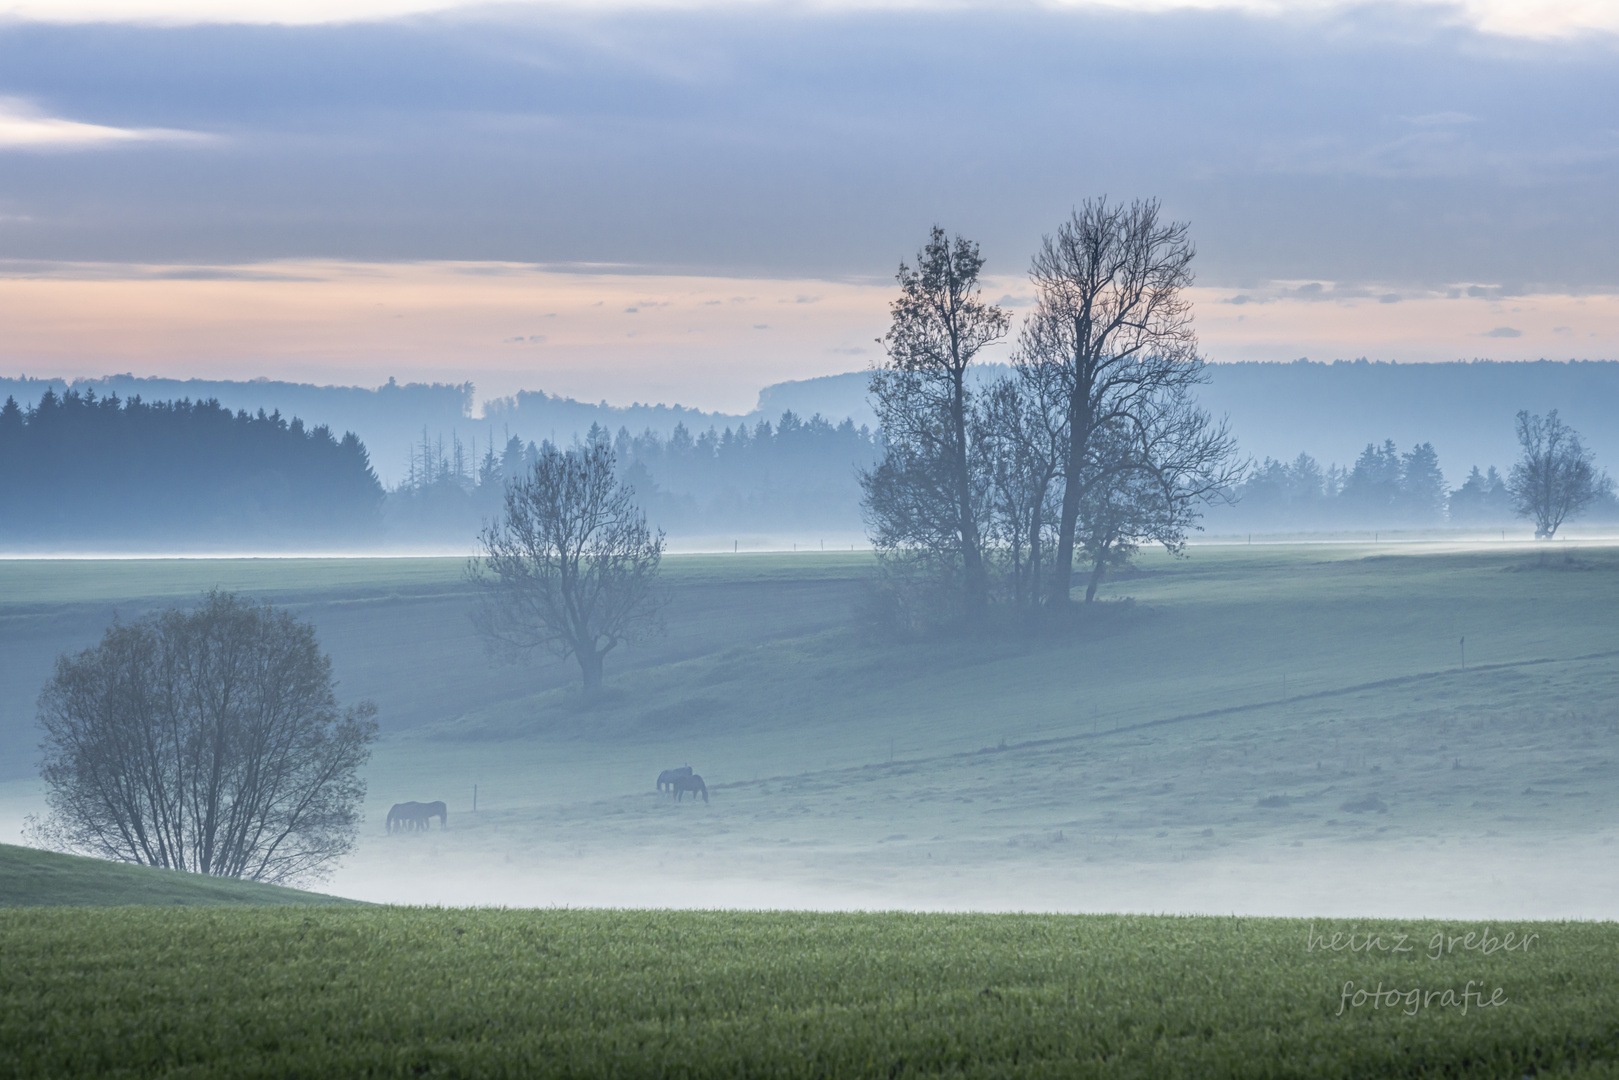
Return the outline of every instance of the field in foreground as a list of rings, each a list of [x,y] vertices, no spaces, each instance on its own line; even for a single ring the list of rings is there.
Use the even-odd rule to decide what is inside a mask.
[[[0,1074],[20,1076],[782,1076],[1501,1077],[1616,1074],[1619,1063],[1619,925],[1584,923],[1493,924],[1361,923],[1177,917],[283,908],[212,910],[55,908],[0,911]],[[1336,934],[1354,934],[1355,950],[1320,948]],[[1380,986],[1403,997],[1355,997]],[[1384,949],[1362,950],[1370,932]]]

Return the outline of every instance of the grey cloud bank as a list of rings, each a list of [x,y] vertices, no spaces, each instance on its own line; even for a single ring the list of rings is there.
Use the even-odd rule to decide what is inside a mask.
[[[1195,227],[1201,281],[1245,290],[1279,278],[1431,289],[1462,283],[1581,292],[1619,287],[1619,212],[1611,196],[1619,168],[1619,42],[1601,34],[1544,42],[1494,37],[1456,24],[1448,8],[1371,8],[1302,20],[1192,11],[1147,15],[1025,8],[1007,11],[811,12],[787,9],[604,13],[520,8],[370,23],[308,27],[7,24],[0,32],[0,96],[26,101],[46,116],[119,128],[202,132],[207,141],[127,143],[89,151],[0,150],[0,257],[10,259],[230,263],[289,257],[609,263],[704,273],[842,277],[886,276],[933,220],[981,239],[997,273],[1019,271],[1038,237],[1088,194],[1156,194]]]

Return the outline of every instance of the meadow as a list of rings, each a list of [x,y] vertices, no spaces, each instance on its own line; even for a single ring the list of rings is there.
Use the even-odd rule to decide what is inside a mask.
[[[1619,1057],[1615,968],[1619,933],[1611,924],[1368,922],[1122,916],[620,911],[488,911],[303,908],[182,909],[128,907],[23,909],[0,913],[0,1073],[7,1075],[497,1077],[843,1076],[1388,1077],[1614,1076]]]
[[[0,908],[33,907],[183,906],[198,907],[230,906],[325,905],[353,906],[355,902],[318,893],[252,882],[118,863],[0,843]]]
[[[0,728],[11,746],[30,742],[31,702],[56,652],[93,643],[106,619],[185,599],[215,585],[270,597],[315,621],[348,696],[377,699],[385,732],[368,772],[370,795],[361,847],[324,889],[371,901],[457,904],[1184,911],[1270,915],[1430,915],[1452,917],[1613,917],[1619,869],[1615,838],[1619,550],[1606,546],[1502,544],[1207,545],[1178,560],[1150,553],[1069,624],[1032,633],[1011,625],[972,641],[893,641],[856,618],[868,556],[847,553],[670,557],[667,636],[610,658],[607,700],[582,704],[566,664],[491,667],[471,631],[458,560],[267,560],[0,564],[6,669],[0,681]],[[405,837],[382,835],[386,807],[404,799],[447,800],[450,829]],[[671,805],[652,790],[658,770],[685,761],[708,779],[711,803]],[[12,819],[30,796],[27,755],[16,757]]]

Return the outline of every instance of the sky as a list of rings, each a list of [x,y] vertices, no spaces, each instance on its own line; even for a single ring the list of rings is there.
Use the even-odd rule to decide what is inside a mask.
[[[525,388],[620,404],[656,400],[745,412],[763,384],[863,368],[877,358],[895,271],[936,222],[983,244],[990,297],[1026,311],[1028,259],[1041,238],[1088,196],[1161,198],[1166,215],[1189,222],[1198,250],[1194,298],[1203,351],[1211,360],[1619,358],[1619,3],[1490,0],[1467,3],[824,3],[462,4],[416,0],[203,3],[199,0],[0,0],[0,366],[7,374],[256,377],[344,383],[474,380],[484,398]]]

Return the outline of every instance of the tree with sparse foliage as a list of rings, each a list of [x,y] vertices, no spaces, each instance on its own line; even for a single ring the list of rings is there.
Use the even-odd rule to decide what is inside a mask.
[[[1010,601],[1017,607],[1035,607],[1041,602],[1057,515],[1058,481],[1066,458],[1061,402],[1049,382],[1039,381],[1037,372],[1019,366],[1011,376],[998,379],[980,394],[974,419],[978,439],[988,459],[989,498],[989,536],[1004,568]]]
[[[862,475],[865,514],[879,559],[927,563],[933,579],[953,578],[961,614],[970,620],[981,614],[990,599],[984,530],[986,488],[972,433],[973,401],[966,370],[983,348],[1005,336],[1008,313],[982,299],[979,276],[984,261],[976,244],[934,227],[913,268],[902,263],[897,276],[901,292],[891,306],[891,328],[882,340],[888,360],[870,373],[870,395],[882,429],[886,453],[875,467]]]
[[[40,699],[39,720],[45,733],[41,771],[50,815],[30,823],[30,837],[46,846],[139,864],[276,883],[322,878],[352,846],[366,784],[358,775],[376,735],[375,708],[368,702],[340,709],[329,659],[319,648],[313,626],[266,605],[215,592],[195,612],[173,609],[129,624],[114,622],[97,647],[61,657]]]
[[[656,583],[665,542],[662,531],[650,532],[644,512],[634,502],[634,489],[616,479],[614,450],[599,439],[564,452],[548,442],[541,447],[527,474],[506,484],[503,513],[480,534],[480,554],[469,561],[466,575],[480,596],[473,620],[492,655],[510,662],[541,648],[579,663],[586,697],[597,697],[602,687],[604,658],[616,648],[660,631],[663,596]]]
[[[1155,405],[1203,380],[1186,288],[1192,283],[1190,264],[1195,253],[1184,222],[1161,222],[1156,199],[1116,205],[1105,198],[1087,201],[1051,236],[1046,236],[1029,272],[1039,300],[1019,339],[1020,365],[1045,369],[1043,378],[1061,387],[1064,431],[1063,494],[1057,525],[1057,548],[1048,587],[1048,603],[1063,604],[1069,601],[1074,562],[1081,545],[1081,514],[1090,485],[1110,475],[1098,451],[1105,431],[1119,424],[1139,429],[1131,438],[1138,441]]]
[[[1516,514],[1534,520],[1536,539],[1551,539],[1562,524],[1614,489],[1609,477],[1595,467],[1593,454],[1585,448],[1577,433],[1559,419],[1555,408],[1543,417],[1520,411],[1515,422],[1522,454],[1511,470],[1507,484]]]
[[[1084,602],[1091,603],[1107,570],[1127,565],[1142,543],[1158,543],[1172,554],[1183,555],[1187,536],[1196,527],[1203,505],[1229,500],[1229,492],[1246,468],[1236,460],[1235,441],[1223,425],[1216,425],[1193,402],[1183,389],[1154,403],[1150,412],[1131,423],[1117,421],[1093,433],[1095,475],[1086,478],[1078,522],[1078,547],[1091,565]]]

